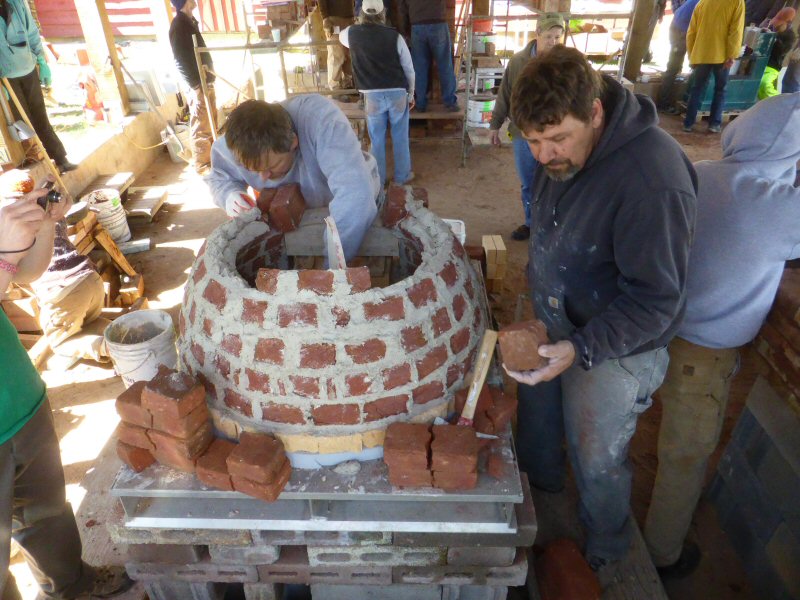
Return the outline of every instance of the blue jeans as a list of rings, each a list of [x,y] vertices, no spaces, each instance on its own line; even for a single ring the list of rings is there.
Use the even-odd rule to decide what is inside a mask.
[[[367,126],[371,142],[371,153],[375,158],[378,165],[382,186],[387,181],[386,165],[386,137],[387,125],[391,125],[394,165],[394,183],[401,184],[406,182],[410,176],[411,162],[409,143],[409,110],[408,95],[405,90],[393,90],[391,91],[369,92],[365,94],[365,107]]]
[[[611,561],[623,558],[630,545],[630,510],[631,470],[628,459],[628,445],[635,431],[638,416],[650,406],[652,394],[663,382],[669,358],[665,347],[620,359],[610,359],[587,371],[575,364],[556,380],[534,386],[519,385],[518,432],[517,447],[521,471],[526,471],[533,486],[550,491],[559,491],[565,480],[564,438],[579,494],[579,518],[587,534],[586,556],[602,558]]]
[[[729,69],[720,64],[699,64],[694,66],[694,79],[688,102],[684,126],[691,127],[695,123],[698,110],[703,99],[708,81],[713,72],[715,82],[714,93],[710,109],[709,126],[721,126],[725,97],[725,90],[729,75]]]
[[[534,157],[526,140],[520,134],[512,138],[513,145],[515,164],[517,172],[521,185],[521,200],[525,217],[525,224],[530,228],[531,222],[531,205],[535,171],[538,163]]]
[[[436,23],[432,24],[416,24],[411,27],[411,55],[415,72],[416,104],[419,111],[424,112],[427,107],[428,75],[432,58],[436,62],[441,86],[441,93],[443,101],[446,106],[453,106],[457,104],[456,89],[453,61],[453,47],[450,37],[449,29],[447,23]]]

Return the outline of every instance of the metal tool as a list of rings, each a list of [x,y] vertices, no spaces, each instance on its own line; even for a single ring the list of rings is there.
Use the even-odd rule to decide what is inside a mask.
[[[486,329],[484,335],[478,355],[473,378],[470,386],[465,404],[457,424],[463,426],[472,426],[475,411],[479,394],[491,365],[491,361],[497,341],[498,336],[497,331]]]

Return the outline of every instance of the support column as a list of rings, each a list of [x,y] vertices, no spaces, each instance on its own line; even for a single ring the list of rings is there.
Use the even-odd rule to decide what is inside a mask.
[[[633,22],[628,42],[627,57],[624,70],[624,77],[634,83],[640,74],[643,60],[649,48],[654,28],[654,22],[657,0],[636,0],[633,15]]]

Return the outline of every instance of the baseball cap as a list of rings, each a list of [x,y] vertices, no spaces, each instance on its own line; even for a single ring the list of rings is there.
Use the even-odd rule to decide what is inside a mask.
[[[367,14],[374,15],[381,13],[384,9],[384,5],[382,0],[363,0],[361,9],[363,13]]]
[[[545,13],[538,21],[537,29],[543,32],[555,27],[565,28],[563,17],[558,13]]]

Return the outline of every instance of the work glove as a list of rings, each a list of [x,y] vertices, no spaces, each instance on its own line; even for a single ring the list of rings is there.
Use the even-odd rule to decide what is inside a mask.
[[[40,83],[43,87],[50,87],[52,83],[52,72],[43,55],[37,56],[38,71]]]
[[[245,212],[256,206],[255,200],[245,193],[238,191],[234,191],[228,195],[225,206],[228,216],[233,217]]]

